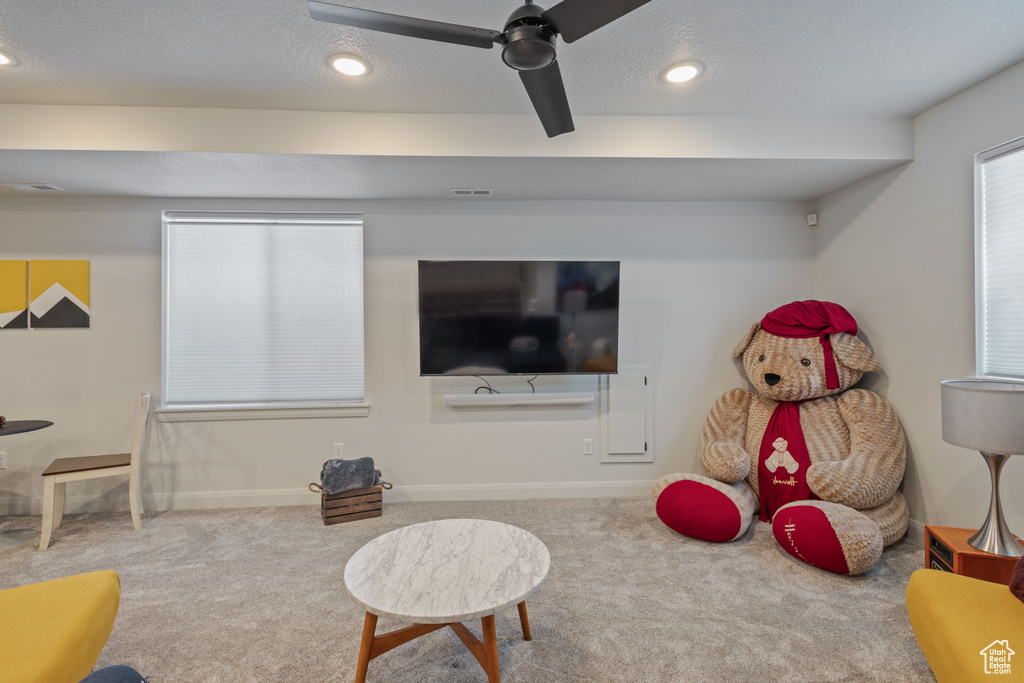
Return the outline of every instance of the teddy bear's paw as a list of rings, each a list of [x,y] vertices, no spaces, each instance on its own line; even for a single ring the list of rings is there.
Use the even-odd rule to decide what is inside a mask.
[[[737,444],[729,442],[719,442],[708,445],[701,454],[701,466],[704,473],[719,481],[734,483],[743,482],[749,473],[751,465],[751,458],[743,448]]]
[[[773,534],[784,550],[793,556],[813,566],[837,573],[853,575],[863,574],[876,564],[881,555],[883,547],[883,537],[878,525],[860,512],[842,505],[821,501],[800,501],[781,506],[772,519]]]
[[[668,527],[681,534],[701,540],[716,542],[726,542],[734,540],[746,531],[757,509],[757,500],[749,486],[744,482],[728,484],[696,474],[674,474],[663,477],[656,483],[653,494],[656,514]]]

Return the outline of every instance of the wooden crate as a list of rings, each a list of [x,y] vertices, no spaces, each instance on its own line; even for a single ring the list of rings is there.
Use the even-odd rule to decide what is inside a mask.
[[[324,524],[328,525],[382,516],[382,485],[367,488],[351,490],[336,494],[321,493],[321,514]]]

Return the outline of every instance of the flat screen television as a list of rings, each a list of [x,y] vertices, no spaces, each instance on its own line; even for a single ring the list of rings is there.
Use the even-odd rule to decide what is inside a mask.
[[[617,373],[620,263],[616,261],[511,261],[421,260],[418,264],[418,296],[421,375],[489,375],[610,374]]]

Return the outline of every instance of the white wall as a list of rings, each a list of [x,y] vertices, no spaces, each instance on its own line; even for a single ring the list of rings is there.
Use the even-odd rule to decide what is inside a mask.
[[[396,202],[4,197],[0,209],[1,257],[90,259],[92,323],[90,330],[0,330],[0,412],[10,419],[44,418],[56,423],[44,431],[4,437],[0,449],[8,453],[8,470],[0,473],[0,513],[38,513],[42,470],[55,457],[126,451],[131,441],[133,398],[141,389],[160,395],[160,210],[175,209],[363,211],[365,218],[367,393],[372,406],[369,417],[178,423],[154,422],[143,480],[145,502],[151,508],[317,503],[305,485],[318,479],[322,462],[333,456],[332,443],[345,442],[346,457],[371,456],[396,487],[389,499],[646,494],[656,477],[672,471],[697,471],[696,444],[705,414],[718,394],[744,381],[729,353],[753,321],[778,304],[813,296],[813,235],[804,223],[805,204],[780,202]],[[420,258],[543,259],[613,259],[622,261],[621,365],[653,365],[656,382],[656,458],[653,464],[603,464],[582,453],[582,438],[600,435],[596,407],[457,411],[442,406],[443,393],[474,390],[476,380],[418,377],[415,261]],[[80,483],[79,492],[104,492],[98,507],[125,508],[126,483]],[[596,389],[595,379],[540,378],[538,390]],[[523,379],[498,381],[501,389],[529,390]],[[89,500],[69,489],[70,511]]]
[[[990,487],[987,470],[979,454],[944,443],[941,437],[939,380],[973,375],[975,366],[974,325],[974,273],[973,154],[1024,135],[1024,67],[1022,63],[915,118],[916,158],[912,163],[824,197],[819,203],[820,224],[816,230],[815,292],[818,297],[844,303],[856,313],[866,336],[886,370],[877,389],[889,399],[902,420],[908,436],[909,458],[904,490],[919,534],[923,524],[978,528],[987,513]],[[1017,495],[1024,484],[1024,458],[1012,458],[1003,471],[1003,506],[1010,528],[1024,535],[1024,497]]]

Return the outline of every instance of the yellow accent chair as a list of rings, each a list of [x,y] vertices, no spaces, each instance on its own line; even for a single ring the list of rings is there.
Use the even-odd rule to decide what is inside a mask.
[[[89,674],[111,633],[120,602],[120,581],[114,571],[97,571],[0,591],[0,683],[77,683]]]
[[[934,569],[920,569],[912,574],[906,592],[906,601],[912,628],[922,651],[939,683],[970,683],[975,681],[1010,680],[1024,680],[1024,603],[1012,593],[1007,585],[985,581]],[[1000,645],[1005,649],[1007,645],[1013,653],[1009,657],[1010,676],[986,673],[988,662],[983,650]]]

